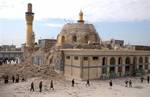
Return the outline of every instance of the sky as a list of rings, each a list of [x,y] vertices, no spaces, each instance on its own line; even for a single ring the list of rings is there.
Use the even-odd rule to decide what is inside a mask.
[[[64,24],[69,23],[73,23],[77,21],[78,19],[78,15],[81,9],[83,11],[85,23],[89,23],[94,25],[101,39],[104,40],[115,39],[124,40],[126,44],[141,45],[149,45],[150,47],[150,37],[149,39],[150,33],[150,0],[0,0],[0,45],[9,45],[13,44],[19,46],[21,46],[21,44],[25,43],[26,35],[26,28],[25,13],[27,10],[27,5],[28,3],[32,3],[33,11],[35,14],[34,16],[33,27],[35,34],[36,41],[39,39],[56,38],[59,33],[61,30]]]

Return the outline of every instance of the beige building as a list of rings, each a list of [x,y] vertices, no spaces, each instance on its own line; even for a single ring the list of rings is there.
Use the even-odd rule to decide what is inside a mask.
[[[74,78],[82,80],[91,79],[101,79],[118,77],[125,76],[133,76],[137,74],[138,72],[141,73],[140,71],[144,71],[142,72],[144,73],[148,73],[150,69],[149,63],[150,65],[150,51],[120,51],[110,50],[84,49],[62,49],[62,50],[64,53],[64,75],[68,78]]]

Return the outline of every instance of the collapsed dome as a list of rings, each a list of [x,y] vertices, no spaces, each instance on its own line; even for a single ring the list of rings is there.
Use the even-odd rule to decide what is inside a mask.
[[[62,29],[60,33],[58,34],[57,39],[57,44],[61,45],[66,44],[81,44],[96,43],[100,43],[100,39],[99,36],[94,27],[92,24],[76,23],[67,23],[69,24],[65,24]]]

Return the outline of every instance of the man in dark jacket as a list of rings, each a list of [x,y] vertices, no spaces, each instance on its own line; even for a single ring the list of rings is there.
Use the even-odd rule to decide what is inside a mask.
[[[39,86],[40,92],[42,92],[42,81],[40,81]]]
[[[32,81],[30,91],[34,91],[34,83]]]
[[[15,82],[15,78],[13,74],[12,79],[13,84]]]
[[[150,77],[148,75],[147,77],[147,81],[149,84]]]
[[[54,90],[53,80],[51,80],[50,87],[50,89]]]
[[[72,87],[74,87],[75,82],[73,78],[72,81]]]

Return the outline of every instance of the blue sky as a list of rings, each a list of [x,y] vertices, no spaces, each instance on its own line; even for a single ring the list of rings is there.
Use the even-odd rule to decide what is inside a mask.
[[[81,9],[83,10],[86,23],[90,23],[94,24],[97,31],[102,39],[103,40],[108,40],[112,38],[115,39],[120,39],[125,40],[125,43],[134,44],[146,45],[150,45],[150,37],[149,39],[150,33],[150,0],[73,0],[58,0],[44,0],[45,2],[42,0],[0,0],[0,45],[9,44],[15,44],[18,46],[25,42],[26,34],[26,30],[25,13],[27,9],[27,3],[31,2],[33,5],[33,11],[35,14],[35,16],[33,28],[36,36],[36,40],[40,39],[41,38],[56,38],[58,33],[62,30],[61,29],[65,23],[71,22],[75,22],[78,18],[78,14]]]

